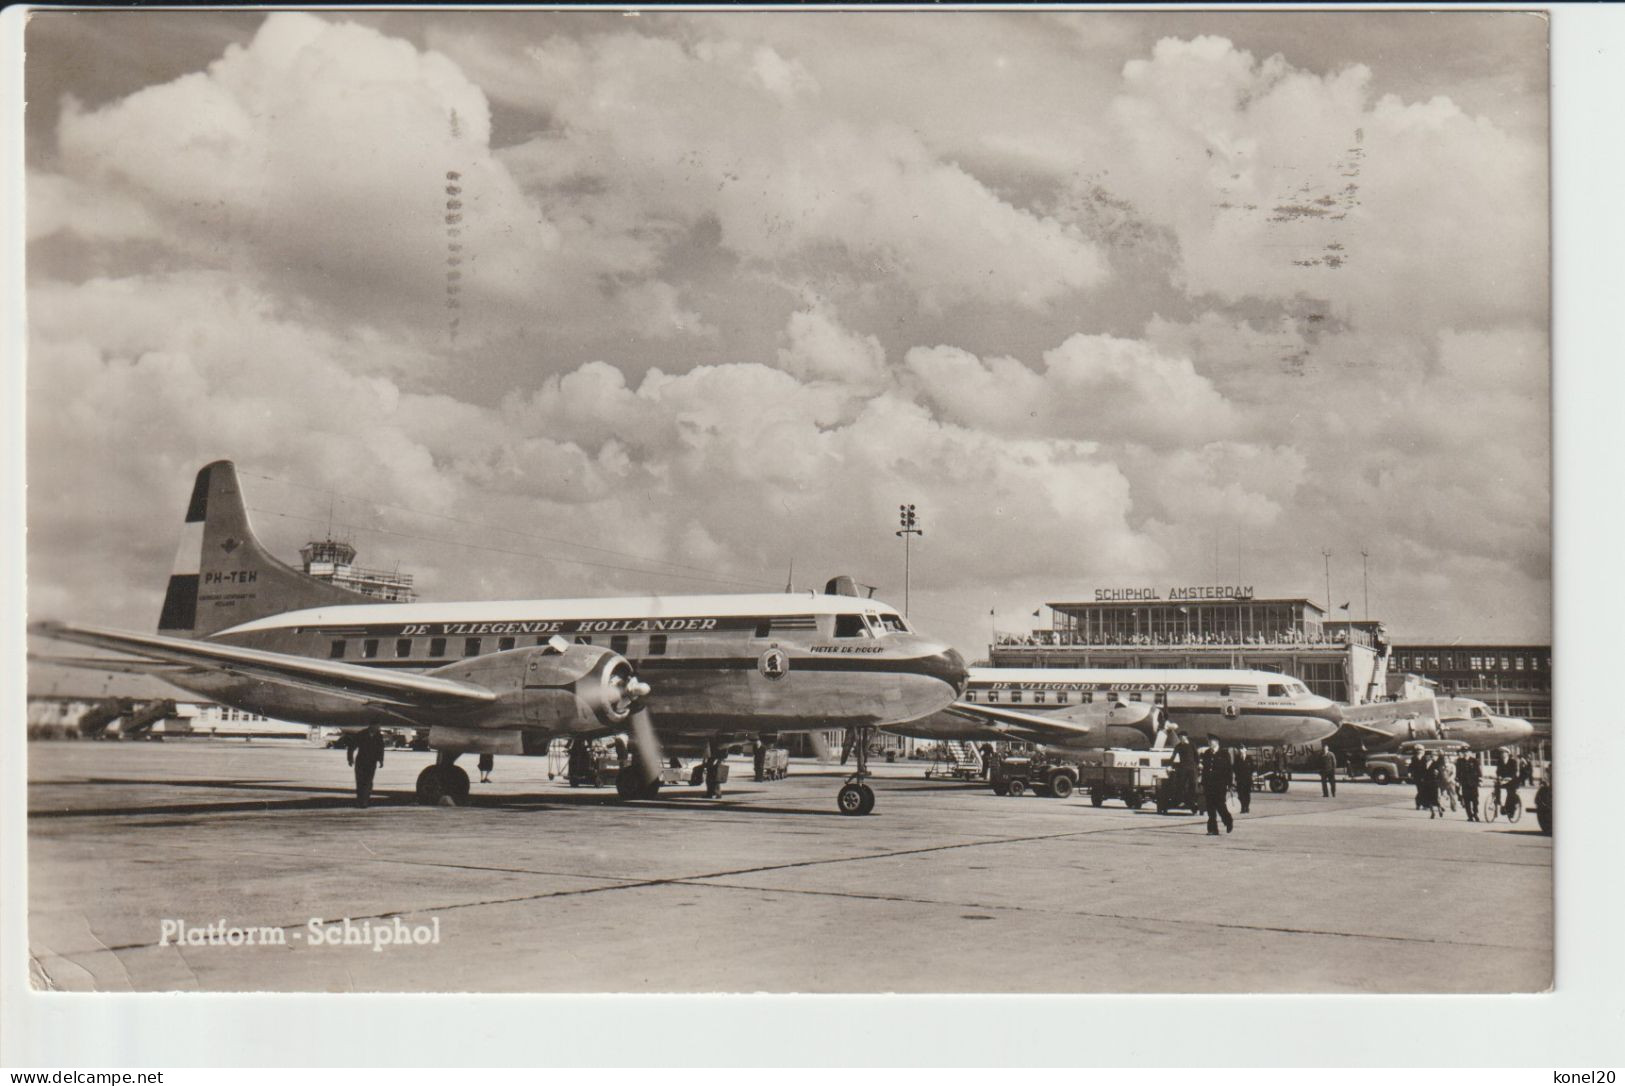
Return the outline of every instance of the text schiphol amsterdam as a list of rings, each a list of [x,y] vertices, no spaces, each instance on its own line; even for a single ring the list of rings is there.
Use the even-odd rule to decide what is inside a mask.
[[[1207,600],[1248,600],[1254,598],[1253,586],[1188,586],[1168,588],[1166,598],[1153,588],[1129,588],[1095,589],[1094,602],[1149,600],[1154,601],[1165,599],[1172,601]]]

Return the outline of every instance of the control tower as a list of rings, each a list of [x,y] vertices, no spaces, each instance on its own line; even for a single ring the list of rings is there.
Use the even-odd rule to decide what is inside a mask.
[[[353,565],[357,550],[349,542],[328,538],[320,541],[311,541],[300,549],[304,574],[384,601],[408,603],[416,600],[412,574],[369,569]]]

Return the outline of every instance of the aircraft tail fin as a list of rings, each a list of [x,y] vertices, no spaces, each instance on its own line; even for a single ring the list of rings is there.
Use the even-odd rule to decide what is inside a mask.
[[[250,524],[234,463],[223,460],[208,464],[198,472],[186,511],[181,539],[158,623],[158,632],[171,636],[197,638],[266,615],[321,605],[375,602],[371,597],[312,578],[273,557],[258,540]]]

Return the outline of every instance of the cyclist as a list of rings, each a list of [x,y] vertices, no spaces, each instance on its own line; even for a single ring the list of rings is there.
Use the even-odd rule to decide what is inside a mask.
[[[1510,818],[1521,802],[1518,793],[1519,780],[1521,772],[1518,756],[1510,753],[1497,770],[1497,793],[1498,805],[1501,813]]]

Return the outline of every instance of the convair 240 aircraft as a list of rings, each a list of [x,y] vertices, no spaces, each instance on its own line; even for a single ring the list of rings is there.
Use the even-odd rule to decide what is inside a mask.
[[[866,815],[874,806],[865,760],[869,730],[930,715],[949,706],[964,688],[965,666],[957,650],[917,634],[893,607],[857,595],[847,579],[835,578],[824,595],[809,593],[596,599],[389,604],[307,576],[275,559],[254,537],[232,463],[218,460],[199,471],[187,510],[185,530],[155,636],[56,622],[36,625],[37,634],[126,653],[135,658],[58,661],[147,673],[226,705],[279,719],[354,729],[374,724],[423,728],[438,759],[417,780],[417,796],[424,804],[467,797],[470,780],[455,760],[464,753],[543,754],[553,737],[598,737],[631,730],[635,763],[620,779],[624,798],[649,798],[659,789],[660,739],[705,747],[707,762],[724,758],[728,744],[800,731],[853,728],[860,738],[856,771],[837,794],[840,812]]]
[[[1198,743],[1212,734],[1224,742],[1257,746],[1302,745],[1319,741],[1336,732],[1342,711],[1334,701],[1312,694],[1300,680],[1274,672],[1208,669],[1029,669],[971,668],[965,695],[954,705],[925,718],[886,730],[921,738],[986,740],[1017,739],[1062,749],[1148,748],[1156,741],[1154,709]]]

